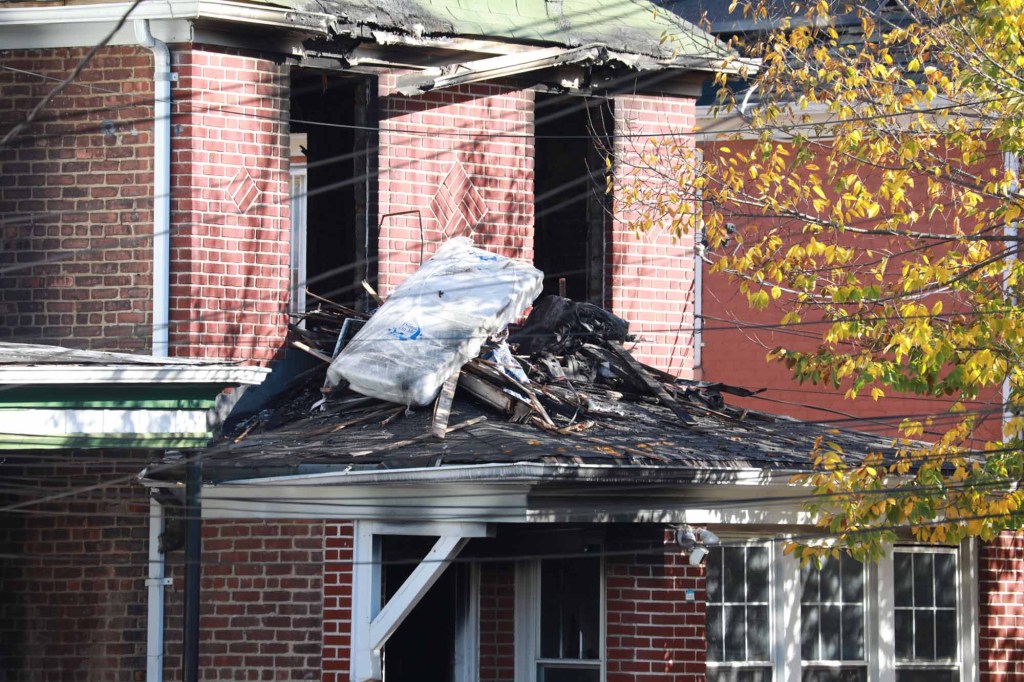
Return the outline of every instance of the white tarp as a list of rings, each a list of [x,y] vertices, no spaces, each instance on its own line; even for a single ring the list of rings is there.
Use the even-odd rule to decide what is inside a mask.
[[[370,396],[406,405],[426,405],[434,399],[446,379],[479,353],[481,346],[489,336],[498,332],[520,316],[542,290],[543,273],[532,266],[474,247],[469,238],[457,238],[444,243],[432,258],[398,287],[332,363],[328,371],[328,386],[334,387],[344,378],[352,390]]]

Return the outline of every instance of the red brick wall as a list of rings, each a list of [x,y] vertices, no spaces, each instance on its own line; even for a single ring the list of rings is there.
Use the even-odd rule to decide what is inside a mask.
[[[704,633],[705,619],[704,568],[692,568],[666,533],[666,547],[663,554],[652,557],[610,557],[606,561],[607,637],[607,682],[683,681],[695,682],[704,680],[706,648]],[[694,590],[694,601],[685,601],[687,589]]]
[[[134,481],[134,476],[148,460],[146,454],[121,451],[64,452],[3,454],[4,489],[0,492],[0,506],[107,482],[111,485],[42,504],[0,514],[0,651],[0,679],[9,682],[44,680],[101,680],[132,682],[143,678],[146,667],[146,600],[145,581],[149,503],[145,490]],[[18,485],[28,486],[15,495]]]
[[[379,191],[379,281],[383,294],[393,289],[419,266],[421,245],[426,259],[449,237],[467,235],[471,227],[475,244],[530,262],[533,258],[533,92],[491,84],[473,84],[409,99],[394,92],[394,76],[380,78]]]
[[[348,682],[351,656],[350,647],[352,596],[353,524],[349,522],[330,522],[325,525],[324,536],[323,621],[323,654],[321,678],[323,682]]]
[[[693,346],[694,304],[694,232],[675,240],[667,231],[656,228],[638,235],[634,226],[639,214],[636,205],[627,200],[624,187],[639,179],[655,187],[663,185],[669,190],[674,183],[663,179],[659,171],[670,170],[669,177],[675,178],[675,170],[651,165],[646,155],[652,148],[649,135],[689,133],[695,125],[694,101],[690,99],[633,95],[614,97],[615,135],[615,170],[618,182],[615,191],[614,219],[608,246],[609,304],[613,312],[630,321],[631,331],[642,339],[633,352],[639,359],[683,377],[696,378]],[[694,141],[681,137],[676,140],[681,144],[692,145]]]
[[[289,190],[287,122],[288,100],[288,70],[284,65],[263,56],[192,46],[175,50],[174,61],[179,80],[173,94],[175,103],[173,148],[171,311],[171,354],[262,361],[272,359],[284,342],[289,284]]]
[[[1020,589],[1024,581],[1024,535],[1017,533],[1003,533],[992,542],[981,545],[979,560],[979,607],[981,666],[981,682],[992,682],[1021,679],[1024,675],[1024,590]]]
[[[306,520],[276,521],[203,521],[202,582],[200,632],[200,669],[204,680],[249,680],[253,679],[310,680],[320,675],[324,522]],[[184,582],[183,550],[171,554],[167,566],[175,584],[166,591],[165,680],[180,680]]]
[[[513,561],[502,563],[485,563],[481,565],[480,579],[479,630],[480,634],[479,651],[479,679],[483,682],[511,682],[515,677],[515,619],[515,567]]]
[[[105,350],[147,350],[151,343],[152,136],[152,60],[149,51],[131,46],[101,49],[72,85],[50,103],[37,120],[0,153],[0,341],[42,342]],[[87,48],[6,51],[0,55],[0,132],[6,135],[83,57]]]

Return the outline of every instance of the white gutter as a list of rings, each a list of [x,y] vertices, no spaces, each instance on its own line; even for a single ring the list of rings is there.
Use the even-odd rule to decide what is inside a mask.
[[[29,365],[21,366],[0,366],[0,385],[41,384],[121,384],[144,383],[188,383],[199,384],[206,383],[260,385],[270,370],[258,367],[213,365],[201,366],[142,366],[120,365],[96,366]]]
[[[163,507],[154,496],[150,500],[148,569],[146,582],[148,598],[147,639],[147,663],[146,682],[163,682],[164,609],[164,589],[168,582],[165,578],[165,556],[160,550],[160,537],[164,529],[164,520]]]
[[[167,45],[153,36],[148,19],[135,20],[135,32],[140,45],[151,50],[154,56],[154,170],[153,271],[152,356],[168,357],[170,293],[169,289],[170,249],[171,111],[171,56]]]

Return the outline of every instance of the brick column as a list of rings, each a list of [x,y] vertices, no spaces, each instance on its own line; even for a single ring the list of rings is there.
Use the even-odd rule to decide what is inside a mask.
[[[703,567],[692,567],[674,544],[674,539],[668,531],[665,537],[666,548],[656,557],[634,556],[606,560],[607,638],[607,682],[633,682],[651,680],[662,682],[703,682],[705,674],[706,644],[705,639],[705,584]],[[686,590],[694,590],[694,600],[686,601]]]
[[[631,95],[614,98],[616,181],[613,223],[607,253],[609,302],[612,311],[631,322],[631,330],[642,339],[633,352],[642,361],[687,378],[697,378],[693,348],[695,286],[694,233],[675,239],[667,229],[659,226],[638,235],[634,226],[641,213],[625,198],[625,186],[639,179],[655,189],[662,184],[668,192],[675,184],[675,166],[669,162],[659,163],[651,137],[673,133],[677,145],[694,148],[692,133],[695,120],[693,99]]]
[[[283,345],[287,329],[286,313],[289,287],[289,190],[287,126],[289,73],[284,65],[266,57],[234,51],[191,46],[174,49],[174,68],[179,77],[174,93],[172,185],[171,354],[178,355],[261,361],[271,360]]]
[[[982,682],[998,682],[1021,679],[1024,675],[1024,535],[1005,532],[991,542],[981,545],[979,556],[979,587],[980,669]]]
[[[353,524],[349,522],[331,522],[326,524],[324,536],[323,635],[321,674],[322,682],[348,682],[351,657],[351,641],[353,545]]]

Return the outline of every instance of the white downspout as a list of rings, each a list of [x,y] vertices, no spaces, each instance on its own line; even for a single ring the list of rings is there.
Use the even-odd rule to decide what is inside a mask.
[[[165,560],[164,555],[160,550],[160,537],[164,529],[164,516],[162,504],[153,496],[150,500],[148,568],[146,584],[148,593],[147,655],[147,665],[146,682],[161,682],[163,671]]]
[[[171,57],[167,45],[153,36],[148,20],[136,20],[135,25],[136,38],[139,44],[151,50],[154,56],[154,173],[153,274],[152,355],[165,358],[168,353],[170,237],[171,121]]]
[[[168,354],[170,293],[169,289],[170,249],[171,113],[171,56],[167,45],[153,36],[148,20],[138,20],[134,22],[137,42],[152,51],[154,60],[153,170],[154,174],[153,215],[153,293],[152,316],[152,355],[165,358]],[[163,682],[165,559],[160,549],[160,537],[164,528],[163,506],[154,498],[150,499],[148,568],[146,584],[148,593],[147,648],[147,682]]]

